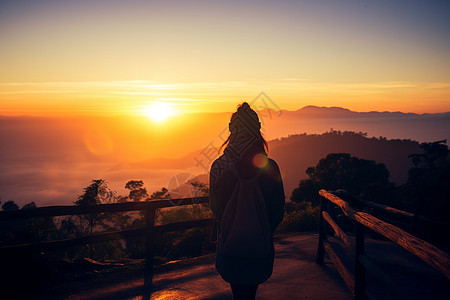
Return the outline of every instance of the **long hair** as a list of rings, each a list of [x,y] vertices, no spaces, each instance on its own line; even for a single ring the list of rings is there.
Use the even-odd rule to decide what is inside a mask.
[[[226,148],[229,144],[233,142],[235,137],[239,134],[243,133],[252,136],[252,135],[261,141],[261,147],[264,152],[268,153],[268,143],[264,138],[260,130],[261,126],[257,113],[251,108],[247,102],[244,102],[238,106],[237,111],[232,114],[229,125],[230,134],[228,137],[219,149],[219,153],[224,147]]]

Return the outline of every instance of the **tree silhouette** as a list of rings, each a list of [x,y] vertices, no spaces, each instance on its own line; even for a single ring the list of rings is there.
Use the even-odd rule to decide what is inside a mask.
[[[147,189],[143,187],[144,184],[142,180],[131,180],[126,183],[125,188],[130,190],[129,196],[128,197],[134,201],[137,202],[142,200],[147,197],[148,197]]]
[[[425,152],[417,154],[412,154],[409,156],[415,166],[409,170],[407,183],[401,187],[400,191],[404,206],[416,213],[423,214],[434,220],[447,223],[450,217],[450,192],[447,187],[450,182],[450,152],[445,140],[428,143],[423,143],[420,147]]]
[[[2,205],[2,209],[5,211],[18,210],[19,208],[19,207],[14,201],[10,200],[6,202]]]
[[[361,159],[354,157],[347,153],[331,153],[320,160],[316,167],[310,167],[305,171],[310,178],[299,181],[299,185],[292,193],[291,200],[295,202],[310,202],[314,205],[319,205],[319,199],[318,190],[323,189],[332,190],[343,189],[347,190],[353,194],[366,198],[368,200],[378,202],[388,202],[387,196],[393,188],[393,184],[389,182],[389,173],[384,164],[379,164],[372,160]]]
[[[164,187],[162,187],[161,190],[153,192],[151,196],[147,199],[150,200],[154,200],[167,199],[168,195],[168,189]]]
[[[57,234],[57,230],[56,226],[52,217],[43,217],[39,218],[34,218],[28,219],[23,221],[25,231],[29,237],[27,240],[30,241],[34,241],[38,242],[53,239],[55,239]],[[37,208],[35,202],[30,202],[22,207],[22,210],[31,210]]]
[[[116,197],[115,192],[110,189],[107,184],[102,178],[97,180],[92,180],[91,184],[82,191],[84,191],[82,195],[78,196],[78,200],[74,202],[76,205],[83,206],[93,206],[101,204],[111,203],[115,201]],[[84,230],[89,232],[89,234],[92,234],[93,230],[97,224],[99,224],[105,217],[105,213],[93,213],[89,214],[80,216],[81,223],[87,223],[87,226],[84,227]]]

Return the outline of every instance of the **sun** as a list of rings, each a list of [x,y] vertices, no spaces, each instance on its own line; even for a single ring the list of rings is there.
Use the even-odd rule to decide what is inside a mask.
[[[162,102],[155,102],[144,109],[144,114],[152,120],[157,123],[161,123],[167,119],[175,114],[175,111],[170,104]]]

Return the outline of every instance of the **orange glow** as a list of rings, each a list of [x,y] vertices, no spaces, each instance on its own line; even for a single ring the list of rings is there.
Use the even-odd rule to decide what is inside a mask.
[[[266,156],[262,154],[256,154],[253,159],[253,164],[257,167],[262,169],[267,166],[268,160],[267,156]]]
[[[104,132],[99,130],[93,129],[88,129],[84,135],[83,139],[86,149],[92,154],[98,156],[106,155],[111,154],[114,148],[113,142],[109,136]]]
[[[434,113],[450,111],[450,103],[447,98],[450,93],[450,82],[379,82],[345,83],[321,82],[294,78],[292,79],[276,79],[265,82],[199,82],[162,84],[154,81],[67,82],[15,83],[0,83],[0,95],[1,115],[79,116],[84,115],[107,116],[122,115],[147,116],[155,123],[162,123],[174,116],[186,113],[219,112],[232,112],[238,103],[244,100],[250,102],[263,90],[280,109],[296,110],[308,105],[325,106],[340,106],[357,112],[376,111],[396,111],[420,113]],[[266,107],[262,102],[255,105],[256,110],[267,108],[277,109],[272,106]],[[146,106],[142,103],[154,103]]]

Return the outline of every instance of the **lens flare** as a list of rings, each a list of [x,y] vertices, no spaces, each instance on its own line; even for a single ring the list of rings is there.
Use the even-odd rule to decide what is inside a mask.
[[[253,163],[256,167],[261,168],[261,169],[266,167],[268,163],[268,159],[267,156],[261,153],[257,153],[253,158]]]

